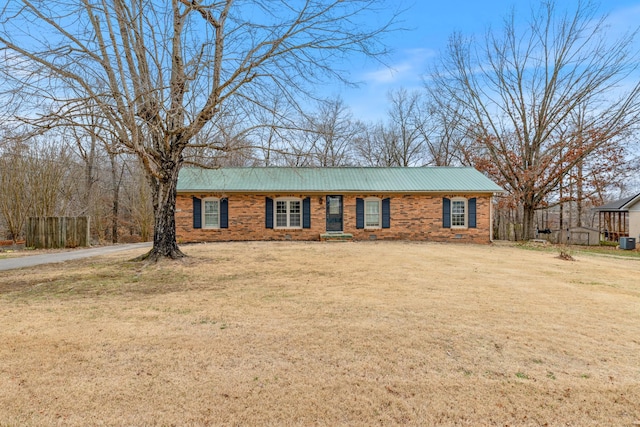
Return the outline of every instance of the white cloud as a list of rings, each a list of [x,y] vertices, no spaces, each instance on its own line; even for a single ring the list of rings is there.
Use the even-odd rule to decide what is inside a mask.
[[[376,121],[385,119],[388,107],[388,100],[386,94],[391,90],[402,88],[409,90],[420,89],[423,84],[422,76],[426,73],[429,61],[437,54],[435,50],[422,48],[401,49],[394,57],[395,61],[391,65],[373,70],[366,70],[357,78],[361,83],[357,89],[343,90],[342,95],[350,107],[355,117],[367,121]]]
[[[613,29],[619,29],[623,31],[632,30],[637,29],[640,17],[640,4],[632,6],[613,10],[608,16],[607,22],[611,27]]]
[[[408,49],[401,51],[402,58],[394,65],[373,71],[368,72],[363,75],[363,79],[366,84],[381,85],[394,85],[413,84],[425,73],[427,65],[427,60],[435,56],[435,51],[430,49],[416,48],[414,49]]]
[[[369,72],[364,75],[364,79],[367,84],[388,84],[394,82],[403,76],[412,69],[411,64],[405,62],[405,63],[400,64],[371,72]]]

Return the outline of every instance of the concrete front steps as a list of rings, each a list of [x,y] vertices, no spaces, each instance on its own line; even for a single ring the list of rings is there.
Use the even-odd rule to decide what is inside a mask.
[[[320,234],[320,241],[336,242],[339,241],[350,241],[353,239],[353,235],[349,233],[322,233],[324,234]]]

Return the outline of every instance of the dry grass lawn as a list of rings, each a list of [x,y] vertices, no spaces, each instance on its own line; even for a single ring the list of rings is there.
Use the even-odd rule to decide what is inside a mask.
[[[281,425],[316,426],[359,425],[639,426],[640,416],[640,260],[577,254],[575,263],[556,259],[557,252],[525,250],[517,247],[374,242],[358,243],[274,243],[254,242],[184,246],[188,260],[151,265],[127,262],[141,251],[0,273],[0,425],[198,425]]]

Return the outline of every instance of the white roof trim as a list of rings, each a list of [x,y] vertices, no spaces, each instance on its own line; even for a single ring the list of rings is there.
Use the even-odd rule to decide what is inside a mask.
[[[627,210],[633,206],[637,203],[640,202],[640,193],[637,195],[632,199],[620,208]]]

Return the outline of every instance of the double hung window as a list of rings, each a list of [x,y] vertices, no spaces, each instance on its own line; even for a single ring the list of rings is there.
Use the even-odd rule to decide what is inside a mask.
[[[443,200],[443,228],[456,228],[460,229],[465,228],[477,228],[477,198],[469,198],[469,199],[461,197],[448,198],[444,197]]]
[[[467,205],[466,199],[453,199],[451,202],[451,225],[453,228],[458,227],[467,227],[466,203]]]
[[[193,206],[193,229],[225,229],[229,227],[229,205],[228,198],[223,198],[209,197],[201,198],[193,196],[192,198]]]
[[[275,228],[302,228],[302,204],[300,199],[275,199]]]
[[[378,197],[368,197],[366,198],[356,198],[356,229],[386,229],[391,227],[391,198],[386,198],[382,199]]]
[[[381,228],[381,200],[377,198],[370,198],[365,200],[364,204],[365,206],[365,228]]]
[[[220,200],[218,199],[205,198],[203,201],[204,207],[202,211],[203,218],[202,219],[203,228],[220,228]]]

